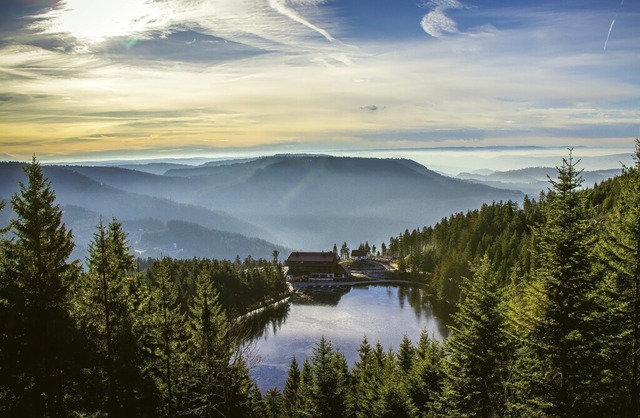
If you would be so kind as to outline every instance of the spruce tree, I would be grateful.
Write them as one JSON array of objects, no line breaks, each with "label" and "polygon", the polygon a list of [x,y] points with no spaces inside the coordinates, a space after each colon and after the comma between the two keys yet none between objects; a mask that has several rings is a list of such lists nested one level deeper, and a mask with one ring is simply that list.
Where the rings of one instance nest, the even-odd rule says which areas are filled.
[{"label": "spruce tree", "polygon": [[431,414],[435,414],[435,409],[434,404],[441,394],[441,388],[443,377],[443,362],[445,357],[445,353],[443,344],[428,335],[425,329],[423,331],[417,345],[408,384],[409,395],[417,410],[419,416],[425,417]]},{"label": "spruce tree", "polygon": [[149,368],[155,380],[162,399],[161,415],[171,417],[175,416],[180,409],[179,402],[182,388],[178,384],[183,371],[183,365],[184,317],[180,310],[177,288],[170,275],[168,259],[164,258],[153,265],[153,273],[148,288],[144,309],[145,313],[146,343],[146,350],[151,353]]},{"label": "spruce tree", "polygon": [[132,334],[133,316],[130,300],[128,275],[135,267],[135,261],[127,243],[126,234],[122,231],[121,224],[114,219],[107,227],[101,221],[90,245],[87,261],[88,271],[79,282],[75,290],[75,298],[74,315],[80,323],[84,333],[93,336],[97,352],[95,357],[98,363],[94,366],[94,371],[102,370],[106,376],[105,404],[107,413],[115,414],[124,409],[131,411],[135,409],[136,387],[139,382],[135,339]]},{"label": "spruce tree", "polygon": [[71,231],[67,230],[62,220],[62,212],[55,202],[55,194],[48,180],[44,177],[41,166],[34,156],[32,162],[24,167],[27,183],[20,183],[20,192],[11,198],[11,206],[17,217],[11,221],[10,228],[14,238],[3,242],[2,270],[0,289],[3,308],[2,327],[0,350],[3,356],[0,411],[9,416],[61,416],[68,413],[75,389],[73,380],[77,378],[74,350],[83,350],[69,314],[69,288],[79,276],[78,261],[68,262],[74,246]]},{"label": "spruce tree", "polygon": [[296,409],[296,416],[302,418],[309,418],[317,416],[317,410],[314,391],[315,387],[313,368],[309,359],[305,359],[302,367],[299,387],[298,392],[299,403]]},{"label": "spruce tree", "polygon": [[627,416],[636,417],[640,412],[640,369],[640,146],[640,140],[636,139],[635,159],[636,163],[635,167],[626,169],[618,179],[621,185],[620,194],[604,225],[602,237],[598,246],[598,253],[603,265],[602,273],[608,286],[603,286],[604,293],[600,305],[603,311],[603,331],[612,332],[612,344],[604,345],[602,350],[605,362],[602,368],[608,370],[614,386],[607,388],[610,395],[624,393],[623,398],[613,399]]},{"label": "spruce tree", "polygon": [[230,358],[239,343],[232,336],[231,325],[219,301],[219,295],[213,284],[208,269],[205,265],[196,276],[195,294],[190,305],[190,312],[187,328],[188,341],[187,346],[186,395],[187,399],[185,410],[189,415],[206,416],[211,416],[215,413],[224,413],[226,409],[224,392],[225,376],[228,372]]},{"label": "spruce tree", "polygon": [[504,319],[499,307],[501,298],[497,281],[492,273],[489,259],[486,254],[476,269],[472,278],[464,280],[459,308],[454,318],[455,324],[450,337],[446,343],[447,355],[445,363],[442,397],[439,402],[440,415],[455,417],[485,417],[502,416],[504,404],[501,372],[503,368],[505,357],[503,327]]},{"label": "spruce tree", "polygon": [[593,359],[596,355],[594,345],[597,341],[593,333],[590,315],[593,311],[592,296],[596,281],[593,272],[593,228],[584,193],[578,192],[583,180],[570,151],[569,156],[558,169],[558,180],[551,180],[552,188],[548,195],[544,210],[546,222],[535,232],[539,242],[536,256],[538,267],[535,273],[535,281],[539,283],[543,292],[540,316],[535,318],[532,329],[521,342],[523,346],[518,351],[525,354],[519,358],[520,372],[516,371],[520,381],[514,382],[516,387],[514,410],[525,404],[538,414],[549,414],[560,417],[593,416],[596,397],[590,392],[596,372]]},{"label": "spruce tree", "polygon": [[299,390],[301,381],[301,375],[297,361],[294,355],[291,361],[286,380],[283,392],[283,408],[284,416],[293,418],[296,417],[296,409],[300,402]]},{"label": "spruce tree", "polygon": [[348,380],[346,361],[342,354],[333,350],[331,343],[323,337],[314,349],[314,353],[311,360],[313,367],[314,394],[317,416],[324,418],[336,418],[344,416],[347,408]]},{"label": "spruce tree", "polygon": [[350,410],[355,417],[362,418],[375,416],[380,400],[381,390],[383,382],[383,367],[375,355],[365,335],[358,349],[359,357],[351,371],[352,379],[352,385],[350,405]]}]

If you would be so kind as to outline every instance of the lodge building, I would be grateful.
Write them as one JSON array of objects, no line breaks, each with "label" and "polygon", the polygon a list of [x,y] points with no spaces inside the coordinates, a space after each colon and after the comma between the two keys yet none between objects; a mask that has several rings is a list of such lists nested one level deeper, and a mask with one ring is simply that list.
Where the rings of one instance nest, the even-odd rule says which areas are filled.
[{"label": "lodge building", "polygon": [[337,278],[348,278],[350,274],[346,268],[339,264],[339,258],[334,252],[292,252],[285,262],[285,266],[289,266],[287,275],[289,279],[300,278],[298,279],[321,280],[333,280]]}]

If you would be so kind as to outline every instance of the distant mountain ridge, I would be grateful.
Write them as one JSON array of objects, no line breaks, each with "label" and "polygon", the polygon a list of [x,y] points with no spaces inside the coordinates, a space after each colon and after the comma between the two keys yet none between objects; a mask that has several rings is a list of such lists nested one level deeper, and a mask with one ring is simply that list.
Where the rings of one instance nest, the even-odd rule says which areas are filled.
[{"label": "distant mountain ridge", "polygon": [[[520,192],[495,188],[441,175],[411,160],[341,157],[321,155],[278,155],[273,156],[227,161],[214,161],[196,166],[169,164],[156,165],[100,166],[44,166],[45,175],[50,178],[61,205],[69,208],[69,214],[78,217],[77,224],[86,229],[89,218],[102,215],[107,221],[113,215],[124,223],[141,253],[168,245],[184,258],[205,253],[214,258],[222,249],[208,251],[222,241],[243,256],[240,250],[260,252],[253,258],[267,256],[275,249],[327,250],[345,241],[352,245],[366,241],[377,244],[407,229],[432,224],[456,211],[465,211],[493,201],[508,200],[520,201],[523,196]],[[1,163],[0,174],[5,180],[0,187],[0,198],[7,199],[18,189],[17,181],[22,178],[20,163]],[[208,239],[207,234],[218,234],[222,238],[216,241]],[[241,234],[243,239],[221,234]],[[182,236],[181,240],[171,240],[171,235]],[[91,237],[90,233],[79,231],[79,235]]]},{"label": "distant mountain ridge", "polygon": [[[555,179],[557,176],[557,169],[553,167],[531,167],[522,169],[503,171],[485,172],[459,173],[456,177],[462,179],[476,182],[494,187],[501,188],[517,189],[530,196],[535,197],[542,191],[546,191],[549,186],[549,178]],[[582,175],[585,187],[590,187],[607,179],[615,176],[621,173],[621,169],[606,169],[604,170],[583,171]]]}]

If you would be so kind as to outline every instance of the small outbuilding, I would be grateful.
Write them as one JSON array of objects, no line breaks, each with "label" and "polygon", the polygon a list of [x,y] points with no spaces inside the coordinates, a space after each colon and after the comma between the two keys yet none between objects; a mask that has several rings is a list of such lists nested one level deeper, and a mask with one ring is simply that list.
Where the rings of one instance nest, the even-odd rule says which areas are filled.
[{"label": "small outbuilding", "polygon": [[369,255],[367,250],[363,250],[357,249],[359,250],[352,250],[351,255],[351,259],[356,260],[362,260],[368,258],[368,254]]}]

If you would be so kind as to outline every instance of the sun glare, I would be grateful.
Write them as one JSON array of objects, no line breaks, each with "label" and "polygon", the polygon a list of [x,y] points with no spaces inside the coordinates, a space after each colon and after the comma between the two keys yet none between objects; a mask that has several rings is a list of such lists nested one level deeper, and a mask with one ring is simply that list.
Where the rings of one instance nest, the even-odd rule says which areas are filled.
[{"label": "sun glare", "polygon": [[138,36],[150,30],[161,27],[169,17],[163,10],[147,0],[62,0],[55,8],[40,16],[41,21],[36,25],[46,33],[65,33],[85,42],[94,43],[102,42],[109,38],[116,37]]}]

